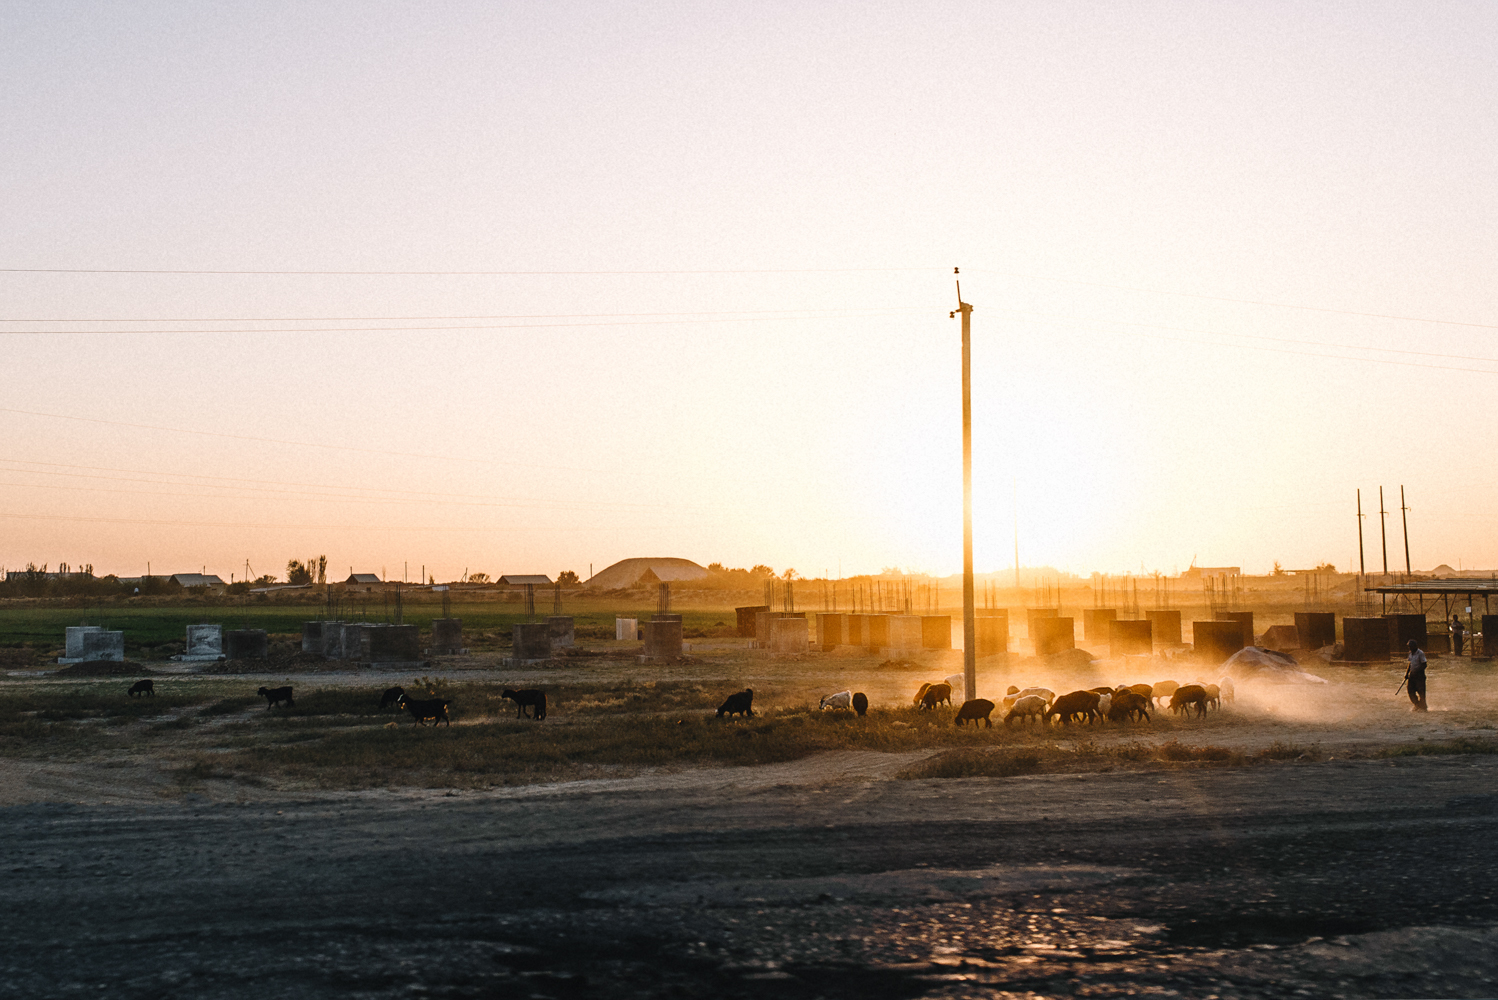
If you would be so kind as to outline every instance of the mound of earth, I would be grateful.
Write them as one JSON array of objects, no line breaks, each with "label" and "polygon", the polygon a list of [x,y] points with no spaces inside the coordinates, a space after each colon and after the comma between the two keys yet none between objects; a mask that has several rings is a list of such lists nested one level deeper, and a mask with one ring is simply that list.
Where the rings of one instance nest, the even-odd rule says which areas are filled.
[{"label": "mound of earth", "polygon": [[1221,676],[1229,678],[1236,682],[1259,682],[1275,684],[1328,684],[1325,679],[1302,670],[1297,660],[1290,654],[1261,647],[1249,646],[1237,652],[1224,663],[1221,669]]},{"label": "mound of earth", "polygon": [[132,661],[88,661],[65,666],[55,671],[52,676],[59,677],[106,677],[149,676],[159,673]]},{"label": "mound of earth", "polygon": [[1068,669],[1079,670],[1085,668],[1097,658],[1090,651],[1080,648],[1074,648],[1040,657],[1047,667],[1064,670]]},{"label": "mound of earth", "polygon": [[273,652],[268,659],[252,659],[242,658],[221,660],[207,664],[197,672],[208,674],[235,674],[292,671],[310,671],[326,669],[330,661],[320,654],[297,651],[289,655],[277,655]]}]

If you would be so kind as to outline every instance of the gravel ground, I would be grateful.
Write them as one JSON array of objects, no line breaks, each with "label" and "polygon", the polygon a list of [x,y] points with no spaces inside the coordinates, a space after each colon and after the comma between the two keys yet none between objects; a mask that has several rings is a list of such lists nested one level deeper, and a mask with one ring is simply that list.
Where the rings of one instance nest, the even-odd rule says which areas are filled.
[{"label": "gravel ground", "polygon": [[550,786],[509,791],[328,793],[238,804],[193,795],[177,801],[34,803],[0,808],[0,862],[8,872],[0,996],[219,997],[965,997],[969,996],[1470,997],[1498,995],[1498,757],[1460,756],[923,782],[891,780],[870,754],[801,768],[703,770],[654,784]]}]

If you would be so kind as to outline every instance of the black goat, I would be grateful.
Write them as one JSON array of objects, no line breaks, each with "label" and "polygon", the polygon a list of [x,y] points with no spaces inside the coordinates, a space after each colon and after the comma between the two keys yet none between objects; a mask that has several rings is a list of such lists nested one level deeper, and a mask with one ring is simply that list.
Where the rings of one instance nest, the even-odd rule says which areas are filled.
[{"label": "black goat", "polygon": [[142,695],[154,697],[154,682],[150,679],[144,679],[137,682],[129,688],[127,694],[132,697]]},{"label": "black goat", "polygon": [[267,711],[283,701],[287,707],[294,707],[293,692],[292,686],[285,686],[275,689],[259,688],[257,694],[268,699]]},{"label": "black goat", "polygon": [[[529,717],[538,721],[545,719],[547,710],[545,692],[537,689],[516,690],[507,688],[502,691],[502,698],[514,701],[517,706],[517,718]],[[527,707],[532,709],[531,713],[526,712]]]},{"label": "black goat", "polygon": [[752,688],[746,688],[744,691],[728,696],[725,701],[717,710],[717,717],[731,716],[736,714],[746,717],[751,717],[755,714],[752,709],[753,692]]},{"label": "black goat", "polygon": [[399,686],[395,686],[386,690],[382,695],[379,705],[380,710],[392,706],[398,706],[400,698],[405,694],[404,689]]},{"label": "black goat", "polygon": [[417,725],[425,725],[427,719],[431,719],[433,726],[440,722],[446,723],[450,728],[450,719],[448,715],[449,700],[443,699],[413,700],[403,693],[395,704],[409,711]]}]

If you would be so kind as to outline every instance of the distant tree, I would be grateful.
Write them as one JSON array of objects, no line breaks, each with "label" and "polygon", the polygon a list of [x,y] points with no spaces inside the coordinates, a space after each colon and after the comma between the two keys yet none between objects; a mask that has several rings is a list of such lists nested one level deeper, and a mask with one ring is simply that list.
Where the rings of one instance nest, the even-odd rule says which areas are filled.
[{"label": "distant tree", "polygon": [[276,577],[271,574],[266,574],[257,578],[253,583],[256,587],[264,587],[273,585],[277,583]]},{"label": "distant tree", "polygon": [[1275,560],[1273,564],[1272,575],[1277,576],[1287,575],[1279,560]]},{"label": "distant tree", "polygon": [[326,584],[326,578],[327,558],[325,554],[318,557],[317,566],[317,578],[316,582],[320,585]]},{"label": "distant tree", "polygon": [[788,568],[782,575],[783,580],[791,581],[801,579],[800,576],[794,568]]},{"label": "distant tree", "polygon": [[760,564],[751,568],[750,575],[758,577],[774,577],[778,574],[769,566]]},{"label": "distant tree", "polygon": [[1336,568],[1331,562],[1327,562],[1316,565],[1315,569],[1318,571],[1331,572],[1336,572]]},{"label": "distant tree", "polygon": [[559,572],[557,579],[558,583],[565,586],[572,586],[577,585],[581,582],[576,572],[569,570]]},{"label": "distant tree", "polygon": [[488,574],[483,572],[472,573],[467,576],[467,582],[472,583],[486,583],[490,582],[490,578]]},{"label": "distant tree", "polygon": [[294,559],[287,563],[287,575],[288,583],[295,585],[304,585],[311,584],[315,578],[315,572],[310,566]]},{"label": "distant tree", "polygon": [[725,569],[722,563],[714,562],[708,565],[707,569],[711,572],[720,573],[725,572]]}]

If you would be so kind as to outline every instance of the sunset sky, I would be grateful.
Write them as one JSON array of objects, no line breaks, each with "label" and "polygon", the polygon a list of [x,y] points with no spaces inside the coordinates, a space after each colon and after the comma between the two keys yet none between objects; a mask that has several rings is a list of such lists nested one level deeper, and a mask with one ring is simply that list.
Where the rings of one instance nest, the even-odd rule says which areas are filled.
[{"label": "sunset sky", "polygon": [[1407,488],[1413,565],[1498,566],[1498,432],[1488,403],[1498,391],[1498,8],[1490,3],[955,4],[6,4],[0,24],[0,565],[92,563],[96,572],[284,573],[287,559],[327,554],[331,569],[434,576],[595,570],[632,555],[848,575],[893,566],[945,575],[961,567],[959,339],[953,266],[974,309],[976,562],[980,571],[1010,568],[1017,522],[1021,562],[1086,572],[1357,564],[1354,489],[1363,488],[1370,569],[1380,569],[1377,487],[1385,487],[1391,568],[1404,568],[1398,487]]}]

